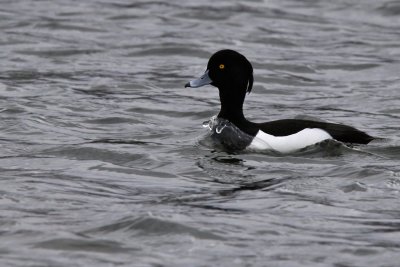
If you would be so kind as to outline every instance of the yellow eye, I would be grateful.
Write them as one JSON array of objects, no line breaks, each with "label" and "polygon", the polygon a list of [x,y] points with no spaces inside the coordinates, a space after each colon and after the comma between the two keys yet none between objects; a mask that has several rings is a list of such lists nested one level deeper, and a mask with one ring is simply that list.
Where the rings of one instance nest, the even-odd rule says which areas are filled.
[{"label": "yellow eye", "polygon": [[219,69],[224,69],[225,67],[225,65],[224,64],[220,64],[219,67]]}]

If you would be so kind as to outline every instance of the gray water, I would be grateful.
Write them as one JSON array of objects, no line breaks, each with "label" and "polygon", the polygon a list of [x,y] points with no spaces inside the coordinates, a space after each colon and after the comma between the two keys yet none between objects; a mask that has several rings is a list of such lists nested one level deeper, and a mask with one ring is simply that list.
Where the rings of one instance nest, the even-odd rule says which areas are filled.
[{"label": "gray water", "polygon": [[[123,0],[57,1],[1,0],[0,12],[0,266],[347,266],[399,266],[400,258],[400,89],[400,2],[386,0],[293,1],[288,0],[218,1],[133,1]],[[365,146],[348,147],[336,142],[328,142],[292,155],[246,152],[229,154],[211,145],[202,123],[219,111],[218,91],[211,86],[194,89],[183,88],[184,84],[204,72],[209,55],[222,48],[235,49],[248,57],[255,69],[255,85],[245,104],[245,113],[248,118],[258,122],[303,116],[352,125],[382,139]]]}]

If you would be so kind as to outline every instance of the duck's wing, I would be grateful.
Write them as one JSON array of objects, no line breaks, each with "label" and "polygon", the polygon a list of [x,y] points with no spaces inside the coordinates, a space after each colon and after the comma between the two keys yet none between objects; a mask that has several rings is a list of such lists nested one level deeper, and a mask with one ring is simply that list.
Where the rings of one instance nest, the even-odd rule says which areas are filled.
[{"label": "duck's wing", "polygon": [[294,134],[304,129],[309,128],[318,128],[326,131],[335,139],[342,142],[349,143],[367,144],[375,138],[353,127],[339,124],[323,122],[307,120],[289,119],[280,120],[257,124],[260,129],[264,132],[276,136],[285,136],[289,135]]}]

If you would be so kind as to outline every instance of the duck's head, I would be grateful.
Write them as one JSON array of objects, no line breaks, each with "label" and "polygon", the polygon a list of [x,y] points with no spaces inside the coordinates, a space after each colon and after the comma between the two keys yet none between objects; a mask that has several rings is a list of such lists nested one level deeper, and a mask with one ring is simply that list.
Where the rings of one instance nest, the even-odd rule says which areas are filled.
[{"label": "duck's head", "polygon": [[207,65],[207,68],[205,72],[201,77],[186,84],[185,87],[198,87],[210,84],[218,88],[221,105],[221,109],[217,116],[227,120],[243,131],[248,134],[255,135],[258,130],[253,124],[245,119],[243,112],[243,103],[247,92],[250,93],[253,85],[253,69],[251,63],[241,54],[232,50],[220,50],[211,56]]},{"label": "duck's head", "polygon": [[220,50],[211,56],[208,62],[206,71],[200,78],[193,80],[186,84],[185,87],[191,87],[195,88],[210,84],[218,88],[222,92],[232,94],[244,94],[251,91],[253,83],[253,69],[251,63],[241,54],[232,50]]}]

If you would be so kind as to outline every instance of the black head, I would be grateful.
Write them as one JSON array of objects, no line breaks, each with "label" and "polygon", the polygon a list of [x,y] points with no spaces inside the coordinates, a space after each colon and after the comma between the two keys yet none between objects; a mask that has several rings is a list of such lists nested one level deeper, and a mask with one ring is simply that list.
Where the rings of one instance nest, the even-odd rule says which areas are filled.
[{"label": "black head", "polygon": [[218,87],[221,105],[221,109],[218,115],[218,117],[227,119],[242,130],[248,133],[254,134],[258,129],[254,128],[245,118],[243,114],[243,103],[247,92],[250,93],[253,85],[253,69],[251,64],[244,56],[237,52],[232,50],[221,50],[212,55],[208,63],[206,72],[201,77],[186,84],[185,87],[198,87],[209,84]]},{"label": "black head", "polygon": [[241,54],[235,51],[231,50],[222,50],[215,53],[210,59],[207,66],[212,83],[211,84],[221,89],[225,88],[231,90],[237,89],[244,90],[249,93],[251,91],[253,84],[253,69],[251,63]]},{"label": "black head", "polygon": [[218,87],[221,90],[229,90],[243,93],[251,91],[253,84],[253,69],[251,63],[241,54],[233,50],[221,50],[212,55],[208,63],[206,73],[198,79],[192,81],[185,85],[185,87],[199,87],[208,84]]}]

